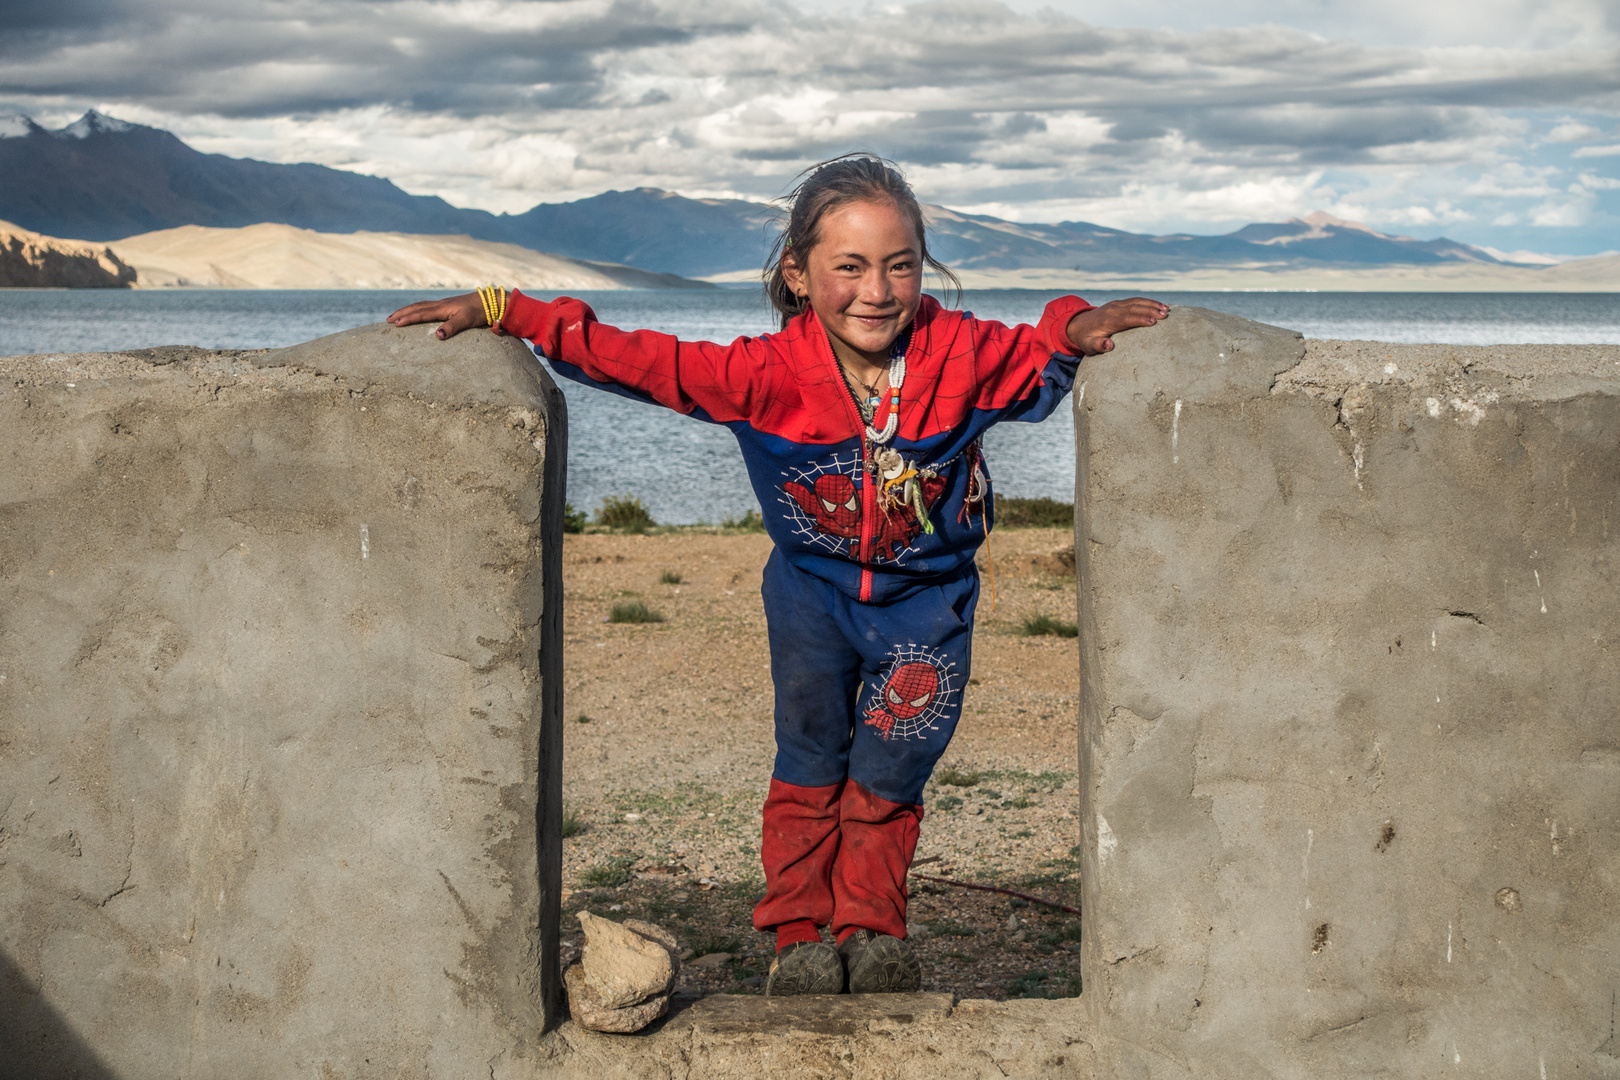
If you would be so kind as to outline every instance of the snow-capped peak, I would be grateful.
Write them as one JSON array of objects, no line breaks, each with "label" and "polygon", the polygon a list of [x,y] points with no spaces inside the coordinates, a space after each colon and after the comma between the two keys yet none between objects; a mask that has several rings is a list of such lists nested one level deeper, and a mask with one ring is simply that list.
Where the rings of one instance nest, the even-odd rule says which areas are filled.
[{"label": "snow-capped peak", "polygon": [[134,125],[99,113],[91,108],[78,120],[60,130],[58,134],[72,138],[83,139],[93,134],[121,132],[131,130]]},{"label": "snow-capped peak", "polygon": [[19,114],[12,114],[8,115],[0,115],[0,138],[17,137],[26,136],[36,125],[29,117]]}]

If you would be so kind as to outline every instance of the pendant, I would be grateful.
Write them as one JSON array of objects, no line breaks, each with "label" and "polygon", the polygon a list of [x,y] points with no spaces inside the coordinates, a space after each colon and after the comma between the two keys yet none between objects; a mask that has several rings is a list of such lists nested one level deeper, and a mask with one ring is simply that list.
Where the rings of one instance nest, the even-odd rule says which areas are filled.
[{"label": "pendant", "polygon": [[905,470],[905,463],[901,453],[891,448],[885,447],[876,453],[876,462],[878,469],[885,480],[893,480],[900,476]]}]

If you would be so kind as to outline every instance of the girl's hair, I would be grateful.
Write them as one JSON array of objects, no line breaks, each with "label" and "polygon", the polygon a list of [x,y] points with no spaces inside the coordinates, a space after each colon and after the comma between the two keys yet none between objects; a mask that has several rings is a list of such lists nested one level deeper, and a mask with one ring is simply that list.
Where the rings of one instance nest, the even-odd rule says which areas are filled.
[{"label": "girl's hair", "polygon": [[829,211],[846,204],[865,201],[889,201],[909,219],[917,236],[922,263],[953,286],[959,303],[962,287],[954,272],[928,253],[925,221],[919,204],[910,186],[895,164],[869,152],[854,152],[818,163],[801,173],[801,182],[783,201],[787,204],[786,219],[764,268],[766,293],[772,306],[780,314],[782,327],[808,307],[807,299],[796,296],[785,280],[784,265],[790,254],[802,269],[806,255],[820,241],[820,224]]}]

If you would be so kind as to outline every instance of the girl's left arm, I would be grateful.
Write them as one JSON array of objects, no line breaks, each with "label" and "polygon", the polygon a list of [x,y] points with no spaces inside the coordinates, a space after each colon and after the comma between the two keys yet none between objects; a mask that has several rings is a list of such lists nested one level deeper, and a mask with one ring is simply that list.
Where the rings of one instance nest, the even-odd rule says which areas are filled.
[{"label": "girl's left arm", "polygon": [[1111,335],[1127,329],[1152,325],[1169,314],[1167,305],[1142,298],[1110,302],[1097,308],[1074,295],[1049,302],[1037,326],[1007,327],[998,323],[970,320],[967,328],[973,337],[974,370],[978,388],[977,408],[994,413],[997,418],[1036,421],[1046,418],[1071,388],[1082,358],[1108,352],[1115,346]]},{"label": "girl's left arm", "polygon": [[1038,324],[1010,326],[994,321],[964,318],[953,353],[965,345],[971,354],[974,389],[973,408],[990,421],[1009,420],[1039,421],[1049,415],[1072,386],[1080,360],[1080,353],[1066,332],[1072,319],[1095,308],[1078,296],[1065,296],[1049,302]]}]

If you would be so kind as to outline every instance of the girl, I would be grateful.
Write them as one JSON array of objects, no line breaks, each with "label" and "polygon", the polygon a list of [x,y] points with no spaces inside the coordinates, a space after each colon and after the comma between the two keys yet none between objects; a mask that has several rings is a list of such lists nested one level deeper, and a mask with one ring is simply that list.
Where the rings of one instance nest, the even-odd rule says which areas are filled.
[{"label": "girl", "polygon": [[[906,880],[918,838],[924,786],[961,716],[979,582],[973,557],[992,526],[993,503],[979,438],[993,422],[1045,418],[1070,390],[1081,358],[1110,350],[1114,333],[1165,319],[1167,306],[1140,298],[1093,307],[1075,296],[1050,302],[1037,326],[1009,327],[946,309],[921,291],[925,265],[955,283],[954,275],[928,254],[922,210],[904,178],[883,159],[853,154],[813,167],[791,197],[791,213],[766,270],[768,296],[781,317],[781,332],[721,345],[602,326],[584,303],[564,297],[550,302],[496,290],[405,307],[388,318],[395,326],[438,320],[441,339],[481,325],[528,339],[559,375],[730,427],[738,440],[774,546],[762,582],[774,684],[777,756],[762,816],[766,893],[754,912],[755,928],[776,934],[777,952],[765,986],[767,995],[916,991],[922,970],[906,938]],[[837,948],[820,940],[829,926]]]}]

